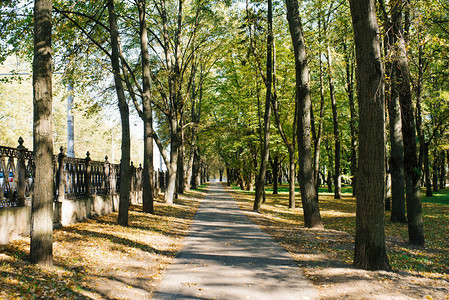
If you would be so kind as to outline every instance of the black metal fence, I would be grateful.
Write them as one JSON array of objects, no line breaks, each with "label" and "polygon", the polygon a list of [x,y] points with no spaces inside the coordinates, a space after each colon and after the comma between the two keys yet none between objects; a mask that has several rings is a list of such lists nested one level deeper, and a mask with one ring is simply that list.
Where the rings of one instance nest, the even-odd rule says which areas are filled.
[{"label": "black metal fence", "polygon": [[[72,199],[85,198],[96,194],[98,195],[115,194],[119,193],[120,181],[120,165],[109,163],[107,155],[104,161],[92,161],[88,151],[85,158],[79,158],[67,157],[63,152],[63,147],[61,147],[59,155],[55,155],[53,161],[53,170],[54,178],[52,187],[55,201],[62,201],[65,199]],[[34,159],[34,153],[23,146],[23,139],[19,137],[19,146],[15,148],[0,146],[0,208],[22,206],[31,204],[34,182],[34,172],[35,168]],[[143,168],[140,165],[137,169],[131,162],[131,171],[128,178],[131,180],[131,191],[138,191],[142,189]],[[159,171],[155,171],[154,175],[155,189],[164,190],[167,175],[166,172]]]}]

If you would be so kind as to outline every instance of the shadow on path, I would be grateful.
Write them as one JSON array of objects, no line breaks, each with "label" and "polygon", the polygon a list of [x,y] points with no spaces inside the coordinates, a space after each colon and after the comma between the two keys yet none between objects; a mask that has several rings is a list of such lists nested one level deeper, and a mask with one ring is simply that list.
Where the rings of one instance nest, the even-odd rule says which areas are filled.
[{"label": "shadow on path", "polygon": [[270,236],[264,232],[246,217],[232,198],[224,189],[221,183],[211,183],[206,198],[202,201],[185,243],[184,248],[168,268],[166,274],[157,291],[153,295],[153,299],[318,299],[317,294],[313,287],[305,278],[289,254]]}]

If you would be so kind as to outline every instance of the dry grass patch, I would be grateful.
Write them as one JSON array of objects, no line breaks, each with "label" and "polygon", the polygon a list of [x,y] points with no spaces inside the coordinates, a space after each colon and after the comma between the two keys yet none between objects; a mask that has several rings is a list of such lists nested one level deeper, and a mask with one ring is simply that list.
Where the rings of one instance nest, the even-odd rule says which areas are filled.
[{"label": "dry grass patch", "polygon": [[16,240],[5,246],[0,246],[0,299],[84,299],[125,298],[129,299],[150,298],[166,267],[182,247],[182,239],[186,235],[199,203],[198,199],[204,197],[205,191],[190,191],[171,206],[155,201],[155,215],[141,213],[141,206],[131,206],[129,214],[129,227],[116,226],[117,213],[92,219],[54,231],[54,267],[48,269],[29,264],[27,260],[29,255],[29,238],[25,237]]},{"label": "dry grass patch", "polygon": [[340,201],[333,199],[333,193],[320,193],[320,207],[325,229],[305,229],[300,199],[297,194],[297,208],[288,210],[288,193],[273,195],[267,192],[267,202],[262,205],[261,214],[252,212],[254,197],[254,193],[228,189],[240,206],[252,220],[262,226],[266,231],[277,239],[282,246],[288,250],[309,279],[317,286],[322,299],[449,299],[449,243],[449,206],[439,203],[423,203],[426,240],[426,246],[422,248],[411,247],[407,242],[407,224],[397,224],[389,222],[390,214],[386,213],[386,237],[389,257],[393,272],[359,270],[352,267],[355,227],[355,215],[356,205],[355,198],[345,193]]}]

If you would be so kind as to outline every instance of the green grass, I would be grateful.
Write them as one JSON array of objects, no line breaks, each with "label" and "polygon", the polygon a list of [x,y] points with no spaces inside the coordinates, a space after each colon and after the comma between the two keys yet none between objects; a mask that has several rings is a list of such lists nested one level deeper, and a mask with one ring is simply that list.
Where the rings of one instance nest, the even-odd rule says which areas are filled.
[{"label": "green grass", "polygon": [[[425,189],[422,189],[421,193],[422,197],[422,203],[434,203],[438,204],[449,205],[449,189],[441,190],[437,192],[433,192],[433,197],[425,197]],[[288,184],[278,185],[278,193],[280,194],[289,192],[288,188]],[[352,195],[352,187],[348,185],[342,185],[342,194],[348,194]],[[327,186],[319,186],[319,194],[333,194],[334,190],[330,193],[328,191]],[[273,191],[273,186],[271,184],[266,186],[266,192],[271,195]],[[295,193],[299,193],[300,191],[299,186],[300,185],[296,184]],[[240,190],[240,187],[237,185],[232,185],[232,188],[236,190]],[[248,191],[243,191],[246,192]]]},{"label": "green grass", "polygon": [[[278,185],[278,193],[288,193],[289,189],[288,184],[281,184],[283,185]],[[342,185],[342,194],[352,194],[352,188],[353,187],[344,185],[343,187]],[[319,187],[319,193],[329,193],[327,187],[328,186],[323,186]],[[273,188],[272,184],[270,184],[266,186],[266,192],[271,194],[273,192]],[[296,184],[295,189],[295,193],[299,193],[300,191],[299,186],[300,185]],[[236,190],[240,190],[239,186],[237,185],[232,185],[232,188]],[[334,190],[331,192],[334,193]]]},{"label": "green grass", "polygon": [[431,197],[426,197],[425,194],[425,190],[422,190],[421,192],[422,198],[422,202],[427,203],[434,203],[438,204],[449,205],[449,190],[447,189],[443,190],[441,190],[437,192],[433,192],[433,196]]},{"label": "green grass", "polygon": [[[352,186],[346,185],[342,185],[341,192],[343,194],[351,194],[352,196]],[[329,193],[328,190],[327,186],[323,186],[319,187],[319,193]],[[334,192],[334,188],[331,193],[333,194]]]}]

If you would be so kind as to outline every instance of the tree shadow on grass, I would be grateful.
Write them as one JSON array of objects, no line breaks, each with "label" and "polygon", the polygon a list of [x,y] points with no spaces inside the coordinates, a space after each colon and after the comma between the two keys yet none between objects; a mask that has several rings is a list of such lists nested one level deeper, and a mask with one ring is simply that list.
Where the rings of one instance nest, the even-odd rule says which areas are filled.
[{"label": "tree shadow on grass", "polygon": [[54,262],[54,268],[42,268],[32,264],[28,261],[29,253],[12,245],[8,245],[0,250],[0,254],[4,254],[0,262],[0,290],[4,294],[0,294],[0,298],[7,295],[12,298],[33,299],[92,299],[86,294],[92,293],[101,294],[93,289],[86,287],[83,283],[87,274],[82,267]]},{"label": "tree shadow on grass", "polygon": [[132,247],[146,252],[153,253],[160,255],[168,256],[172,256],[176,253],[173,251],[162,251],[155,248],[149,245],[137,242],[130,239],[125,238],[116,236],[116,235],[104,233],[88,230],[84,230],[78,229],[71,227],[64,227],[59,230],[67,232],[78,234],[83,236],[109,240],[114,243],[129,247]]}]

